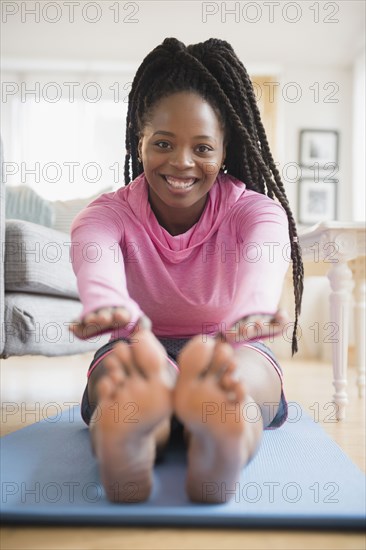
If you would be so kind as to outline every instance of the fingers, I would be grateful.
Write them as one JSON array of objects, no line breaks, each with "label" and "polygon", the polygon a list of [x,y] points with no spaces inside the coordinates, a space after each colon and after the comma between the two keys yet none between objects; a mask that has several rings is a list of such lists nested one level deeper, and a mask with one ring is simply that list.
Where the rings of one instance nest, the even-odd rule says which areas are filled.
[{"label": "fingers", "polygon": [[112,308],[107,308],[109,309],[103,309],[96,312],[93,312],[89,314],[84,317],[83,322],[84,324],[95,323],[99,322],[104,324],[109,323],[110,323],[113,317]]},{"label": "fingers", "polygon": [[109,324],[114,322],[121,323],[125,323],[129,321],[130,315],[126,309],[121,307],[110,307],[108,308],[102,308],[96,311],[97,312],[92,312],[85,316],[83,320],[83,324],[93,323],[97,322],[103,325]]},{"label": "fingers", "polygon": [[145,315],[141,317],[138,322],[140,328],[144,330],[148,330],[151,331],[152,327],[152,323],[150,319]]},{"label": "fingers", "polygon": [[219,333],[220,341],[225,341],[231,344],[248,341],[274,337],[281,333],[286,325],[290,322],[290,318],[286,310],[280,309],[273,316],[260,314],[247,316],[236,323],[227,331]]},{"label": "fingers", "polygon": [[111,331],[119,327],[124,327],[130,320],[131,316],[125,307],[109,307],[107,308],[102,308],[85,316],[83,319],[74,321],[70,325],[69,330],[75,334],[78,337],[82,339],[86,339],[102,332]]},{"label": "fingers", "polygon": [[276,313],[274,317],[274,320],[282,326],[284,326],[288,323],[290,322],[290,317],[286,310],[282,309],[279,309]]}]

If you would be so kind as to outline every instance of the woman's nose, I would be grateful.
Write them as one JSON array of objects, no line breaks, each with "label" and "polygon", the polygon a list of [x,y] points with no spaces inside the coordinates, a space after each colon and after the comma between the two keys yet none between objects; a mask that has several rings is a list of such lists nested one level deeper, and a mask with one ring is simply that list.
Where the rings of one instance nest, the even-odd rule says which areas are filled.
[{"label": "woman's nose", "polygon": [[194,165],[194,162],[190,151],[185,149],[178,149],[175,151],[173,151],[170,157],[170,164],[180,170],[190,167]]}]

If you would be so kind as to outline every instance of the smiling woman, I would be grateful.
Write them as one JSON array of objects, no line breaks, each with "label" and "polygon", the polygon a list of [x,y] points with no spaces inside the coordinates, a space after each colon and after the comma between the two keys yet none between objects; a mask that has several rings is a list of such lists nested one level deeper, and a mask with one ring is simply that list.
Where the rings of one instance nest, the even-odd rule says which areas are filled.
[{"label": "smiling woman", "polygon": [[[138,148],[146,177],[149,183],[149,197],[150,205],[161,225],[173,235],[185,232],[199,220],[208,198],[208,193],[215,181],[225,157],[225,137],[222,120],[218,117],[213,108],[196,93],[185,92],[174,94],[160,100],[153,110],[151,117],[143,129]],[[162,179],[167,183],[162,185]]]},{"label": "smiling woman", "polygon": [[[301,304],[303,272],[295,222],[268,144],[250,78],[229,43],[215,38],[187,47],[175,38],[168,38],[147,56],[137,71],[130,91],[126,127],[125,186],[92,202],[73,220],[72,243],[98,242],[103,254],[103,261],[90,264],[77,249],[72,261],[84,307],[80,321],[75,322],[74,331],[77,336],[94,324],[94,333],[113,330],[110,342],[98,350],[88,370],[88,382],[82,398],[82,417],[88,425],[108,499],[124,503],[123,484],[133,482],[139,483],[139,501],[148,499],[152,486],[152,469],[156,456],[161,454],[177,421],[183,426],[188,446],[187,492],[191,501],[220,502],[220,496],[206,499],[202,492],[203,481],[233,485],[258,448],[263,429],[275,429],[284,423],[288,414],[282,384],[282,370],[268,346],[247,331],[246,320],[265,320],[268,327],[284,323],[277,311],[288,260],[281,252],[288,246],[291,251],[296,305],[292,352],[297,350],[296,327]],[[247,417],[202,420],[202,408],[206,402],[255,409],[257,422],[251,423]],[[114,421],[113,403],[125,408],[129,400],[138,403],[139,419],[136,425]],[[272,259],[266,252],[268,243],[278,248]],[[132,243],[138,255],[132,259],[128,251]],[[109,252],[118,246],[118,262]],[[256,254],[242,254],[254,248]],[[268,403],[275,405],[268,411]]]},{"label": "smiling woman", "polygon": [[[269,147],[268,138],[262,122],[253,85],[245,68],[228,42],[213,38],[201,43],[188,46],[173,38],[168,38],[147,55],[136,73],[129,96],[126,139],[125,178],[126,185],[130,182],[130,162],[133,178],[146,171],[143,158],[147,152],[140,147],[144,140],[146,131],[154,118],[154,130],[173,131],[163,125],[171,122],[169,113],[160,108],[160,120],[156,113],[163,100],[169,106],[178,92],[181,98],[196,95],[195,117],[190,114],[194,103],[186,101],[185,110],[181,109],[175,97],[175,104],[177,121],[187,137],[187,131],[184,118],[190,116],[190,124],[197,125],[197,121],[211,125],[210,131],[201,132],[210,135],[217,133],[219,141],[213,150],[208,152],[207,166],[199,157],[192,158],[190,150],[182,148],[182,144],[166,144],[169,158],[177,157],[171,175],[177,176],[179,166],[181,178],[184,173],[197,176],[193,169],[206,168],[205,179],[212,182],[211,174],[217,177],[224,157],[228,173],[245,183],[246,187],[278,201],[286,211],[290,241],[295,300],[295,319],[292,343],[292,353],[297,350],[296,333],[303,289],[303,270],[296,226],[279,172]],[[203,196],[196,196],[203,186],[198,183],[183,198],[188,201],[189,197],[196,197],[196,203],[189,211],[193,216],[187,225],[179,224],[183,229],[192,226],[204,207]],[[162,198],[147,176],[150,196],[154,196],[151,207],[162,222]],[[190,138],[201,133],[190,130]],[[166,211],[172,207],[168,203]]]}]

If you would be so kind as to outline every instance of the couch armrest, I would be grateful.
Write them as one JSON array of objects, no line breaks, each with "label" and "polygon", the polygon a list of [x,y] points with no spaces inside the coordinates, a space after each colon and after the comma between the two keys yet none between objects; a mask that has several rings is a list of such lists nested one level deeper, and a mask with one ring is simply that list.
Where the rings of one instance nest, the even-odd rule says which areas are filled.
[{"label": "couch armrest", "polygon": [[71,239],[68,234],[24,220],[6,220],[5,273],[5,292],[25,292],[65,297],[79,299],[76,277],[72,268],[70,253],[71,247]]},{"label": "couch armrest", "polygon": [[[3,144],[0,136],[0,240],[1,250],[0,273],[0,327],[4,327],[4,316],[5,304],[4,293],[5,289],[4,278],[4,268],[5,246],[5,186],[3,174],[3,161],[4,157],[3,150]],[[4,347],[5,343],[1,337],[0,340],[0,357]]]},{"label": "couch armrest", "polygon": [[45,295],[38,295],[26,293],[5,293],[5,321],[1,336],[5,341],[4,356],[39,355],[53,356],[77,354],[96,350],[109,340],[111,334],[98,335],[87,340],[81,340],[75,337],[68,329],[70,322],[81,314],[82,306],[79,301],[71,299]]}]

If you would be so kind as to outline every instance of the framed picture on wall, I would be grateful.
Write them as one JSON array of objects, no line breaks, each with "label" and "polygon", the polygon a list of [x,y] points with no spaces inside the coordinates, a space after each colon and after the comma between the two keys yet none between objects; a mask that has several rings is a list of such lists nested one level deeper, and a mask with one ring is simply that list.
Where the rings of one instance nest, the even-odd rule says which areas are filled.
[{"label": "framed picture on wall", "polygon": [[314,179],[308,178],[302,178],[299,182],[298,205],[298,213],[299,223],[306,224],[314,224],[323,221],[337,220],[337,188],[338,180],[330,180],[318,182],[314,182]]},{"label": "framed picture on wall", "polygon": [[330,162],[338,166],[338,132],[334,130],[317,130],[305,129],[300,131],[299,154],[299,158],[300,166],[306,168],[312,168],[316,166],[320,169],[326,169]]}]

